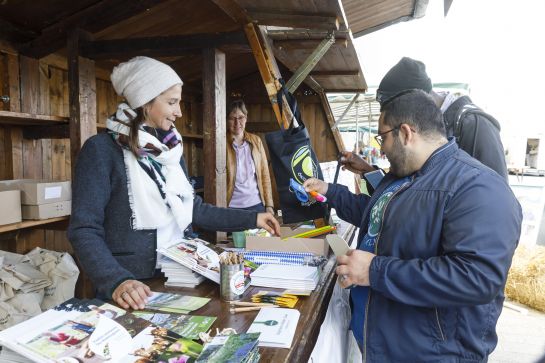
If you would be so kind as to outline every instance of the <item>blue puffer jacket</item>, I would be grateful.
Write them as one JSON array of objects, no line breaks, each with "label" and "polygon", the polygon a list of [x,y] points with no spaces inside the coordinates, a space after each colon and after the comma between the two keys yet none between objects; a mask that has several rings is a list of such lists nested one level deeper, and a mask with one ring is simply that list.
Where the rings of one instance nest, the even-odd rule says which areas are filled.
[{"label": "blue puffer jacket", "polygon": [[[485,362],[497,343],[495,328],[504,301],[503,291],[512,257],[519,238],[522,216],[521,207],[504,179],[460,149],[452,139],[430,157],[408,186],[400,189],[385,208],[383,221],[375,249],[377,256],[373,259],[370,269],[370,296],[366,306],[353,306],[353,309],[367,309],[364,330],[363,358],[366,362]],[[371,198],[350,193],[345,186],[330,185],[326,195],[341,218],[360,227],[359,242],[367,231],[370,207],[388,184],[393,180],[393,176],[386,175]]]}]

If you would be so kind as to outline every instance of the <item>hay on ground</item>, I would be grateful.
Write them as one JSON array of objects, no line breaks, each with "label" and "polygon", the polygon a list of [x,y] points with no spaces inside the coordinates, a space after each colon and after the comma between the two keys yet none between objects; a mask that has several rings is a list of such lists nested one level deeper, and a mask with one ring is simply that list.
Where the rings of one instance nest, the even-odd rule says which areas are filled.
[{"label": "hay on ground", "polygon": [[531,246],[519,245],[514,255],[512,265],[509,273],[505,290],[506,297],[541,311],[545,311],[545,247],[541,246]]}]

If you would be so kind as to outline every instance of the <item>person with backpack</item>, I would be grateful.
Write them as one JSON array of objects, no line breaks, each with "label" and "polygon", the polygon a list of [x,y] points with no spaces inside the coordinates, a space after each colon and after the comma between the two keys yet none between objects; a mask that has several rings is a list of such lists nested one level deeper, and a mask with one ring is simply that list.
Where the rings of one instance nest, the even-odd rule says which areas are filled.
[{"label": "person with backpack", "polygon": [[[444,92],[435,92],[432,88],[432,83],[427,73],[423,62],[408,57],[404,57],[388,71],[381,81],[376,96],[377,101],[383,106],[388,100],[404,91],[412,89],[419,89],[424,91],[432,97],[442,113],[448,137],[454,137],[459,147],[470,155],[495,171],[507,180],[507,168],[504,151],[500,136],[500,125],[497,120],[474,104],[468,96],[458,96],[452,93]],[[357,172],[368,172],[374,169],[363,160],[349,152],[344,152],[341,158],[341,162],[347,169]]]}]

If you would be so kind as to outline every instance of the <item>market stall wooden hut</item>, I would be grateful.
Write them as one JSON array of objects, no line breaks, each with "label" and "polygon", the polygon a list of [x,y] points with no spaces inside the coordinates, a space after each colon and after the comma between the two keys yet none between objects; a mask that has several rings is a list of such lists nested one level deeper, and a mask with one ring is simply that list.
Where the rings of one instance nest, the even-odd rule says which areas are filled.
[{"label": "market stall wooden hut", "polygon": [[[250,108],[248,130],[260,134],[277,129],[281,121],[270,102],[271,87],[263,72],[263,62],[275,67],[286,80],[291,80],[318,157],[322,161],[334,160],[339,150],[344,149],[339,133],[331,127],[334,122],[325,92],[365,91],[366,86],[341,2],[333,0],[296,1],[200,0],[100,0],[38,2],[23,0],[18,2],[4,1],[0,3],[0,146],[0,179],[30,178],[69,181],[78,151],[87,138],[103,129],[106,117],[114,111],[119,99],[110,84],[109,73],[114,65],[136,55],[150,55],[169,63],[183,78],[183,115],[176,123],[184,138],[184,151],[191,176],[204,176],[204,199],[209,202],[225,206],[225,142],[226,124],[225,106],[227,97],[243,97]],[[24,253],[37,246],[60,251],[71,250],[65,236],[67,217],[52,220],[30,221],[0,227],[0,249]],[[381,14],[385,24],[398,15],[391,8],[376,6],[374,15]],[[261,37],[262,44],[251,43],[248,26]],[[409,8],[416,9],[418,2],[404,1]]]}]

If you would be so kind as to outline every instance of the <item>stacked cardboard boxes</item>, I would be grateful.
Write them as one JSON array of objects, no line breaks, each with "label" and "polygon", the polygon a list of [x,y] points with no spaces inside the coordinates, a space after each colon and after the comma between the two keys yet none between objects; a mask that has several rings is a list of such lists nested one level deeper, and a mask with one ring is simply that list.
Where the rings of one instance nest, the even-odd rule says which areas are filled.
[{"label": "stacked cardboard boxes", "polygon": [[0,191],[0,225],[3,225],[21,222],[22,220],[21,207],[20,190],[9,190],[7,191]]},{"label": "stacked cardboard boxes", "polygon": [[54,182],[50,181],[26,179],[20,179],[16,180],[8,180],[0,181],[0,191],[7,191],[20,190],[20,208],[23,219],[45,219],[70,215],[71,211],[71,185],[69,181]]}]

